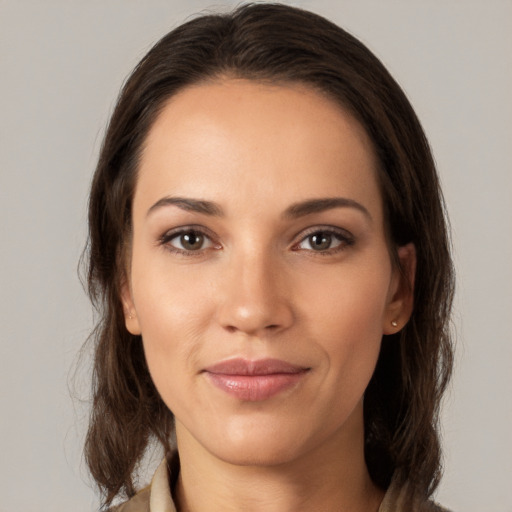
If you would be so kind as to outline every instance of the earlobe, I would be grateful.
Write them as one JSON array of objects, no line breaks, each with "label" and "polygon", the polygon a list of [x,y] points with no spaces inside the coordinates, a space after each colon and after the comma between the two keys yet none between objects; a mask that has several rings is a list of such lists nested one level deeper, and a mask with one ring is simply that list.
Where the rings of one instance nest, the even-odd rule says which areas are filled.
[{"label": "earlobe", "polygon": [[141,335],[141,330],[139,324],[139,322],[135,308],[130,287],[127,279],[125,277],[121,285],[121,298],[123,306],[123,310],[125,321],[125,325],[127,330],[133,335]]},{"label": "earlobe", "polygon": [[384,319],[383,334],[394,334],[402,329],[408,321],[413,311],[414,299],[414,286],[416,267],[416,250],[413,242],[397,248],[397,253],[399,261],[399,268],[396,268],[390,293],[390,297]]}]

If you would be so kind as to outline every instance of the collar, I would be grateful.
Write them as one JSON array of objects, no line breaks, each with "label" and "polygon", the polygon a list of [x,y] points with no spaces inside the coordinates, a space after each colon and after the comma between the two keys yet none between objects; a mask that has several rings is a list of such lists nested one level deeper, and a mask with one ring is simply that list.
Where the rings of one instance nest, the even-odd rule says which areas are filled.
[{"label": "collar", "polygon": [[[149,508],[149,512],[177,512],[173,501],[169,484],[170,479],[167,459],[164,459],[158,467],[152,479],[150,489]],[[379,508],[378,512],[393,512],[397,510],[401,510],[399,503],[403,497],[398,491],[392,481],[392,486],[388,490]]]},{"label": "collar", "polygon": [[167,460],[165,458],[158,467],[152,479],[149,503],[149,508],[150,512],[177,512],[173,502],[169,485],[169,477]]}]

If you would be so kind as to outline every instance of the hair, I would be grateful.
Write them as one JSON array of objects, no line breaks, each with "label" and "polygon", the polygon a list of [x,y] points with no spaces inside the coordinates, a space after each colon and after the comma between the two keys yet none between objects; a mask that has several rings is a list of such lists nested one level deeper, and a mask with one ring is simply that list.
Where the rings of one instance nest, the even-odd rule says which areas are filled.
[{"label": "hair", "polygon": [[268,81],[277,84],[303,84],[326,95],[361,122],[372,142],[378,161],[378,178],[382,193],[392,260],[398,265],[397,248],[412,241],[417,253],[413,312],[407,325],[397,334],[384,336],[376,369],[367,388],[364,401],[365,457],[371,479],[384,490],[394,477],[398,485],[407,485],[409,499],[427,500],[438,484],[441,470],[441,454],[438,430],[439,403],[450,376],[453,359],[449,320],[454,287],[454,280],[444,203],[431,151],[418,119],[402,90],[377,58],[361,42],[331,22],[311,12],[280,4],[246,4],[227,14],[205,14],[180,25],[161,39],[142,59],[124,85],[106,132],[89,196],[89,238],[85,253],[89,295],[100,316],[92,337],[94,344],[93,402],[85,448],[86,462],[102,493],[106,507],[117,497],[134,495],[136,470],[151,440],[158,439],[167,454],[171,451],[170,440],[174,430],[173,416],[160,397],[149,374],[140,337],[126,331],[120,289],[125,277],[125,258],[131,242],[131,208],[141,151],[147,134],[168,99],[185,87],[226,77]]}]

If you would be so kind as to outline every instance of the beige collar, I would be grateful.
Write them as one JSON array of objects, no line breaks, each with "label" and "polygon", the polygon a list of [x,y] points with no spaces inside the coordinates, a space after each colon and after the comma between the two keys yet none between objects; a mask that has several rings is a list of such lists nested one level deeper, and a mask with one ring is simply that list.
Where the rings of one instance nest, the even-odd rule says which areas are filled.
[{"label": "beige collar", "polygon": [[169,486],[169,481],[167,465],[167,461],[165,458],[158,467],[154,475],[151,483],[150,502],[149,506],[150,508],[150,512],[177,512],[173,502]]}]

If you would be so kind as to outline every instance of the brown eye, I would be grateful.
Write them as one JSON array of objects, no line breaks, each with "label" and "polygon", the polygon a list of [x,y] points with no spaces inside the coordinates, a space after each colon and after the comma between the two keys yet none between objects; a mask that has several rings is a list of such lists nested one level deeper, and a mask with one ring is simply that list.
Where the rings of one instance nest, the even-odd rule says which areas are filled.
[{"label": "brown eye", "polygon": [[162,243],[172,250],[179,253],[191,253],[195,252],[197,253],[205,249],[208,249],[214,247],[212,240],[206,235],[200,231],[191,229],[187,229],[166,235],[162,239]]},{"label": "brown eye", "polygon": [[177,237],[182,249],[187,250],[193,251],[200,250],[203,246],[205,237],[201,233],[190,231],[191,232],[184,233]]},{"label": "brown eye", "polygon": [[300,243],[295,246],[296,250],[302,250],[320,253],[331,254],[348,246],[353,245],[354,241],[353,237],[348,232],[342,231],[338,232],[337,230],[319,229],[319,230],[311,232],[300,241]]},{"label": "brown eye", "polygon": [[326,250],[331,248],[333,237],[331,233],[318,232],[308,237],[309,244],[311,248],[316,251],[321,251]]}]

